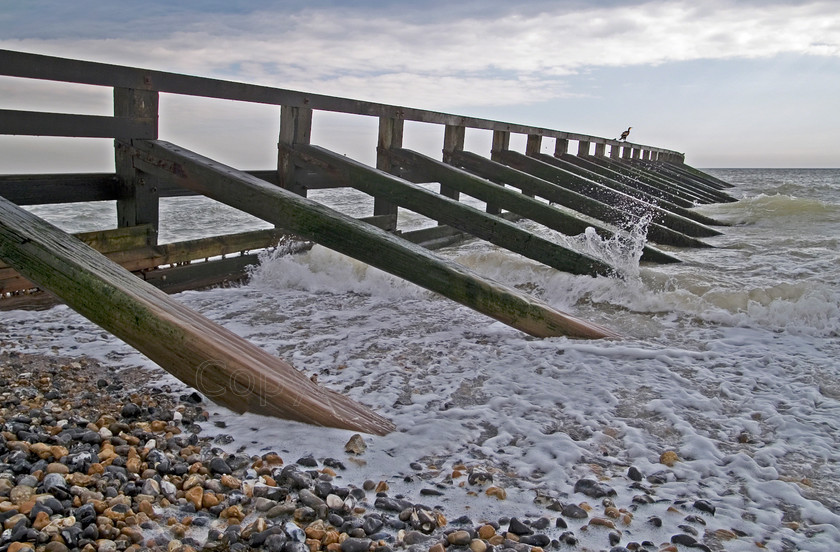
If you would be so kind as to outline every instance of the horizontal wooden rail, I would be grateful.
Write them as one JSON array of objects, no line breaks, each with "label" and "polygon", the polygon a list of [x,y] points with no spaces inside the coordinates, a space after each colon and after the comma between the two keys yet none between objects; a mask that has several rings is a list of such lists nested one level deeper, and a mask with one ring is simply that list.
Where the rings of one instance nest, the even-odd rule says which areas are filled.
[{"label": "horizontal wooden rail", "polygon": [[[148,225],[74,235],[81,241],[92,247],[129,271],[136,272],[148,271],[164,265],[189,263],[193,261],[272,247],[276,246],[284,232],[274,229],[259,230],[197,239],[160,245],[149,245],[148,234],[154,230],[149,224]],[[38,287],[21,276],[15,270],[4,263],[0,262],[0,293],[13,293]]]},{"label": "horizontal wooden rail", "polygon": [[0,133],[8,135],[22,135],[68,137],[118,138],[126,139],[133,138],[151,138],[155,136],[155,121],[148,119],[134,119],[123,117],[84,115],[10,110],[0,109]]},{"label": "horizontal wooden rail", "polygon": [[[618,147],[630,147],[658,153],[682,156],[679,152],[657,147],[623,142],[613,139],[537,127],[399,106],[303,92],[222,80],[94,62],[68,59],[0,49],[0,75],[142,90],[151,90],[167,93],[277,105],[308,108],[316,110],[390,118],[487,130],[500,131],[611,145]],[[0,123],[0,134],[5,133]]]}]

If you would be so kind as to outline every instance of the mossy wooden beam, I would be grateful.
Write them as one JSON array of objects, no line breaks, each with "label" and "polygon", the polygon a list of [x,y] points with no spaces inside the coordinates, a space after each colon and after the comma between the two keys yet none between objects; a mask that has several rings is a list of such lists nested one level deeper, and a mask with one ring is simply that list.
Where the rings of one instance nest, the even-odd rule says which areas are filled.
[{"label": "mossy wooden beam", "polygon": [[[589,227],[593,227],[601,237],[609,239],[616,233],[603,226],[581,218],[576,213],[563,210],[502,186],[458,168],[441,162],[416,152],[404,149],[390,151],[392,167],[400,172],[399,176],[417,182],[437,182],[490,204],[503,205],[506,210],[510,211],[564,234],[572,236],[584,233]],[[641,259],[648,262],[665,263],[676,263],[680,260],[653,247],[645,246]],[[452,151],[444,157],[451,162],[462,154],[462,151]]]},{"label": "mossy wooden beam", "polygon": [[588,338],[600,338],[617,336],[610,330],[561,312],[517,290],[481,277],[461,265],[440,258],[419,246],[302,197],[252,176],[169,143],[155,141],[136,143],[135,162],[143,170],[167,177],[185,187],[292,231],[298,235],[419,285],[536,337],[565,336]]},{"label": "mossy wooden beam", "polygon": [[696,203],[705,204],[718,202],[717,198],[706,190],[694,185],[686,184],[667,178],[663,175],[653,170],[645,170],[641,167],[626,163],[616,158],[589,156],[584,159],[590,162],[627,176],[638,179],[666,190],[671,189],[678,189],[689,197]]},{"label": "mossy wooden beam", "polygon": [[373,196],[382,197],[395,204],[476,236],[489,242],[561,271],[586,275],[611,275],[615,272],[607,263],[573,251],[524,230],[504,219],[484,212],[437,193],[425,189],[401,179],[320,147],[300,145],[293,152],[297,163],[308,168],[321,171],[338,181]]},{"label": "mossy wooden beam", "polygon": [[653,215],[653,221],[680,233],[696,238],[720,235],[719,231],[695,222],[620,192],[616,191],[573,173],[517,152],[506,150],[492,153],[492,159],[557,185],[588,196],[601,202],[609,204],[638,217],[649,213]]},{"label": "mossy wooden beam", "polygon": [[715,220],[690,210],[683,205],[676,204],[672,200],[677,198],[672,194],[667,192],[661,195],[654,195],[637,187],[631,186],[619,180],[603,176],[591,170],[552,156],[542,154],[534,157],[549,164],[576,174],[619,192],[643,201],[658,208],[693,221],[701,225],[717,224]]},{"label": "mossy wooden beam", "polygon": [[[470,152],[464,152],[453,158],[456,165],[472,173],[492,181],[518,188],[524,193],[535,195],[601,221],[626,229],[638,223],[639,218],[611,205],[599,201],[577,192],[567,189],[501,163],[490,160]],[[656,243],[681,247],[711,247],[706,243],[653,222],[647,226],[647,238]]]},{"label": "mossy wooden beam", "polygon": [[665,163],[668,165],[688,173],[702,178],[707,181],[711,186],[715,186],[719,189],[723,190],[731,188],[735,186],[706,172],[684,163],[679,164],[673,163]]},{"label": "mossy wooden beam", "polygon": [[698,196],[673,183],[667,183],[663,180],[644,177],[640,171],[628,169],[621,170],[617,167],[611,167],[604,163],[599,163],[599,160],[606,160],[606,156],[579,156],[568,154],[562,154],[555,157],[608,178],[622,182],[627,185],[646,192],[656,197],[663,198],[668,198],[677,205],[688,208],[693,207],[699,200]]},{"label": "mossy wooden beam", "polygon": [[59,297],[74,310],[131,345],[182,381],[192,386],[214,401],[240,413],[247,411],[324,426],[335,427],[381,435],[394,430],[394,424],[355,401],[317,386],[305,375],[287,363],[177,302],[153,286],[141,280],[80,241],[0,197],[0,257],[28,278]]},{"label": "mossy wooden beam", "polygon": [[684,181],[692,182],[709,190],[713,190],[722,193],[726,186],[720,184],[714,179],[698,170],[693,171],[689,171],[684,164],[669,163],[665,162],[660,163],[644,162],[637,162],[633,164],[652,169],[668,175],[672,178]]}]

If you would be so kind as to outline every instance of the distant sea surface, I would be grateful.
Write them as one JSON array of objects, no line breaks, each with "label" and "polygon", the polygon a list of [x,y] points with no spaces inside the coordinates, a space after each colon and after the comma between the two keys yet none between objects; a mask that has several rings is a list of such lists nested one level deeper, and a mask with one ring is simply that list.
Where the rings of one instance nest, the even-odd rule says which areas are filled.
[{"label": "distant sea surface", "polygon": [[[609,244],[592,235],[564,238],[533,223],[521,223],[535,232],[609,258],[621,270],[622,278],[592,278],[561,273],[476,239],[438,252],[488,277],[528,291],[557,308],[619,331],[625,338],[607,341],[534,339],[436,295],[318,246],[300,256],[266,255],[246,285],[178,294],[179,300],[309,373],[318,374],[321,383],[369,405],[398,424],[397,433],[372,440],[363,475],[396,474],[418,459],[446,471],[456,462],[486,466],[515,476],[506,512],[518,504],[530,511],[535,493],[570,497],[576,478],[593,475],[619,486],[629,464],[648,474],[661,470],[660,453],[673,449],[682,460],[669,470],[673,479],[657,488],[657,498],[675,500],[703,497],[718,505],[708,528],[736,529],[749,535],[742,550],[761,542],[771,549],[833,550],[840,537],[840,170],[706,169],[709,173],[730,183],[737,202],[696,207],[697,211],[724,223],[722,235],[704,239],[711,249],[666,249],[684,262],[676,265],[638,265],[638,250],[644,231],[637,228],[638,243]],[[149,361],[61,306],[46,312],[5,312],[0,320],[0,337],[19,350],[86,354],[125,365],[150,366]],[[257,452],[271,446],[294,454],[340,455],[346,434],[251,416],[236,417],[214,407],[240,445]],[[182,198],[164,204],[161,240],[172,241],[268,225],[205,200]],[[83,208],[39,207],[32,209],[67,230],[113,227],[113,205],[90,205]],[[360,194],[333,191],[311,196],[359,217],[370,214],[372,204]],[[497,507],[486,498],[455,491],[440,499],[452,509],[469,506],[475,519]],[[406,216],[406,229],[431,224],[420,216]],[[401,490],[409,496],[417,490],[405,483]]]}]

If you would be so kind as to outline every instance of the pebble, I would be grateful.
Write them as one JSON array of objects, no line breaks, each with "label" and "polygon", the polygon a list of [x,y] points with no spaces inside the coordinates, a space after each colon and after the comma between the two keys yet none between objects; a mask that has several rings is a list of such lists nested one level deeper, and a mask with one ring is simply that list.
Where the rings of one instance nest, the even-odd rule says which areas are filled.
[{"label": "pebble", "polygon": [[[0,519],[6,536],[21,540],[12,547],[7,539],[0,544],[7,551],[66,552],[71,549],[87,552],[136,552],[146,548],[171,552],[267,550],[281,552],[389,552],[404,546],[411,552],[441,551],[469,548],[470,552],[540,552],[560,546],[577,546],[579,541],[569,524],[608,539],[614,550],[642,550],[636,542],[618,547],[621,537],[616,524],[630,525],[635,507],[654,503],[654,491],[641,485],[644,475],[632,466],[627,470],[628,489],[642,489],[645,494],[635,495],[630,504],[615,504],[616,490],[592,477],[580,479],[562,497],[573,491],[602,500],[603,515],[585,503],[576,505],[548,497],[541,505],[555,515],[528,514],[529,518],[504,517],[497,522],[474,524],[470,517],[456,512],[449,523],[441,511],[389,492],[393,482],[418,483],[414,491],[425,501],[445,497],[458,483],[474,497],[481,493],[500,500],[508,498],[499,469],[455,463],[451,469],[441,469],[428,462],[411,462],[409,473],[385,474],[357,485],[341,480],[342,461],[308,454],[287,466],[275,451],[252,457],[222,452],[195,422],[208,422],[199,397],[149,391],[143,374],[126,384],[105,368],[86,360],[85,368],[61,373],[60,361],[37,360],[61,391],[53,400],[69,406],[55,411],[51,420],[36,412],[45,391],[39,387],[15,401],[0,402],[3,435],[0,439]],[[672,545],[705,547],[691,538],[706,521],[694,513],[675,523]],[[368,446],[359,434],[347,441],[347,454],[362,455]],[[694,509],[714,515],[714,505],[703,498],[693,502]],[[661,535],[662,519],[650,516],[648,530]],[[90,394],[98,379],[106,380],[107,393]],[[712,533],[719,540],[741,536],[719,529]],[[0,369],[9,370],[9,353],[0,353]],[[638,524],[633,533],[643,533],[645,524]],[[672,472],[659,472],[665,482]],[[646,479],[655,485],[657,473]],[[598,533],[598,525],[610,533]]]}]

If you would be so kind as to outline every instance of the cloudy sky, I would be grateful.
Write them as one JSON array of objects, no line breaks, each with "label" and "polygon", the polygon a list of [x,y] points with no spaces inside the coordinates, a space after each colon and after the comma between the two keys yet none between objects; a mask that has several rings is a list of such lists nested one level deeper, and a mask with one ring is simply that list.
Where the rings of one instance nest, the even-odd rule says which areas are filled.
[{"label": "cloudy sky", "polygon": [[[632,124],[632,141],[686,152],[687,163],[700,167],[840,167],[840,19],[835,1],[628,1],[494,0],[472,1],[433,0],[391,1],[288,0],[284,1],[148,0],[141,2],[86,0],[0,0],[0,48],[194,74],[475,116],[613,138]],[[271,107],[163,97],[161,111],[161,136],[243,168],[269,168],[276,154],[277,110]],[[67,170],[100,170],[110,155],[107,140],[75,140],[71,146],[57,139],[0,137],[0,172],[40,172],[30,167],[32,152]],[[109,113],[110,90],[48,85],[0,77],[0,108]],[[376,122],[336,116],[316,118],[313,141],[358,157],[372,156]],[[406,145],[440,151],[440,131],[422,126],[407,128]]]}]

